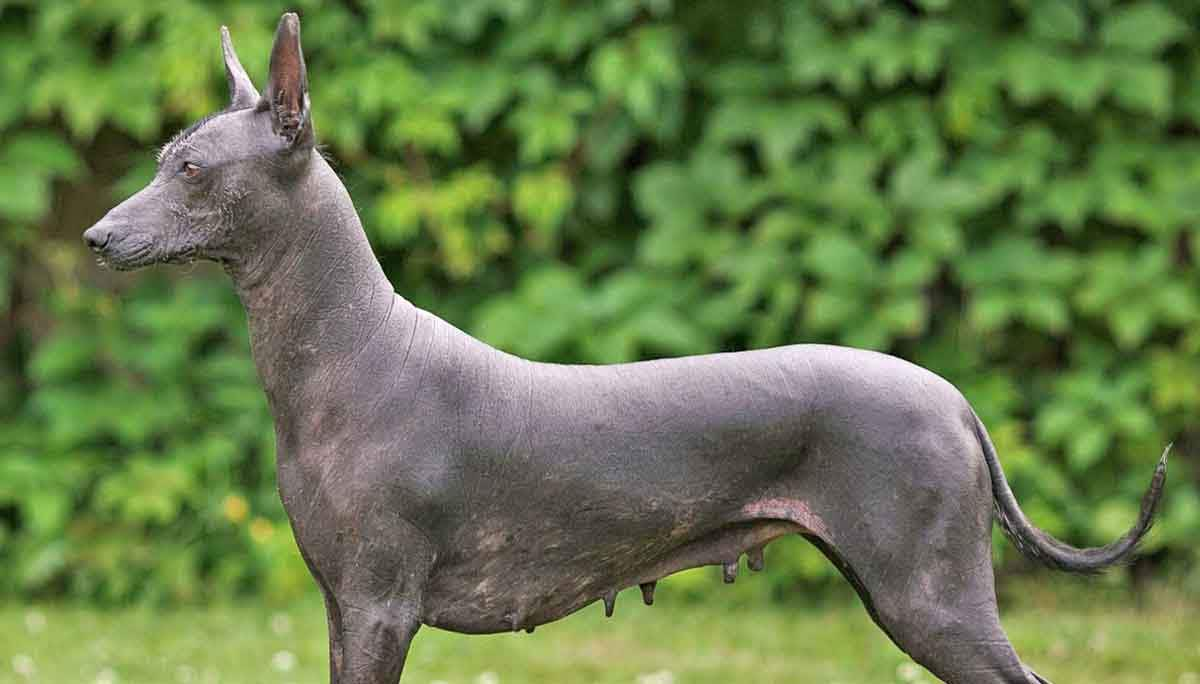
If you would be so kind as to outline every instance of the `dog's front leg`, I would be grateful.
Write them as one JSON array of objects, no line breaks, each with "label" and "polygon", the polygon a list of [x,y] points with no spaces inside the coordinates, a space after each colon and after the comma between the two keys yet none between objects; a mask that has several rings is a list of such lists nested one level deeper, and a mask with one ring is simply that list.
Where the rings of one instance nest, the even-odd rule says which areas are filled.
[{"label": "dog's front leg", "polygon": [[369,532],[357,537],[353,546],[336,548],[334,553],[305,553],[306,557],[320,556],[310,566],[324,593],[328,619],[330,650],[330,679],[332,684],[395,684],[399,681],[409,646],[420,625],[423,594],[433,558],[432,550],[423,536],[407,525],[381,526],[374,520],[360,528]]},{"label": "dog's front leg", "polygon": [[376,601],[364,603],[358,599],[332,597],[326,601],[329,620],[331,684],[396,684],[399,680],[411,641],[419,627],[417,607],[407,602]]}]

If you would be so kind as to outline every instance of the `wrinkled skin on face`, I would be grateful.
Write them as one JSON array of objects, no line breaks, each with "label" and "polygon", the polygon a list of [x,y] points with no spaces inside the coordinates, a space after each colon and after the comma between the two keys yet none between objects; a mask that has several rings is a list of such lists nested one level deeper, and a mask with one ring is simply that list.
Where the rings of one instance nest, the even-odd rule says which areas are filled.
[{"label": "wrinkled skin on face", "polygon": [[223,34],[231,107],[183,133],[165,148],[155,180],[84,233],[99,258],[118,269],[204,257],[224,264],[247,311],[252,351],[275,420],[279,490],[302,554],[326,599],[333,683],[396,684],[414,633],[424,624],[469,633],[532,629],[600,600],[611,615],[618,591],[637,586],[650,604],[656,580],[686,568],[721,564],[726,582],[736,579],[741,555],[761,569],[764,545],[783,535],[800,534],[822,550],[855,587],[875,622],[904,650],[946,682],[1044,683],[1018,659],[999,622],[990,561],[993,505],[1003,529],[1024,553],[1058,570],[1095,571],[1127,558],[1150,525],[1165,477],[1165,453],[1132,530],[1108,547],[1075,550],[1032,526],[1016,503],[983,425],[958,390],[933,373],[888,355],[815,344],[608,366],[537,364],[495,350],[397,296],[371,251],[348,193],[315,148],[298,17],[288,14],[279,22],[266,92],[260,97]]},{"label": "wrinkled skin on face", "polygon": [[177,263],[200,259],[227,261],[250,251],[255,244],[270,237],[257,231],[238,230],[255,224],[245,220],[243,200],[253,191],[256,203],[275,193],[275,204],[285,200],[280,187],[283,174],[261,176],[276,150],[263,142],[270,140],[269,122],[251,110],[234,110],[217,114],[163,149],[156,175],[148,186],[108,213],[91,231],[103,249],[97,251],[100,261],[118,270],[128,270],[156,263]]}]

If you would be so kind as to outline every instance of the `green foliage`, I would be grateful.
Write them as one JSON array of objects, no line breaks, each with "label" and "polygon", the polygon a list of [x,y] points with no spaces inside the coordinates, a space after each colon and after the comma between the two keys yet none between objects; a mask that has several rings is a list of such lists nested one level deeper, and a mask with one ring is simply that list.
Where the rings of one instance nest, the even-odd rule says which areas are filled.
[{"label": "green foliage", "polygon": [[245,342],[245,325],[232,293],[217,279],[193,279],[170,284],[152,276],[121,299],[103,291],[70,287],[51,293],[46,304],[58,323],[38,342],[26,368],[33,390],[24,403],[22,420],[5,431],[0,461],[0,496],[17,525],[3,549],[11,570],[0,577],[5,591],[60,591],[114,601],[135,593],[152,599],[198,599],[206,592],[201,577],[219,578],[229,589],[248,586],[269,575],[280,581],[273,589],[302,586],[306,571],[297,565],[269,568],[281,554],[293,555],[271,479],[273,433]]},{"label": "green foliage", "polygon": [[[896,353],[940,372],[959,386],[987,420],[1023,506],[1041,526],[1078,544],[1108,542],[1132,520],[1156,453],[1172,439],[1177,453],[1162,521],[1146,546],[1181,566],[1194,565],[1200,513],[1194,455],[1200,450],[1200,167],[1199,4],[1154,2],[842,2],[614,0],[586,3],[492,0],[331,3],[300,1],[318,138],[329,148],[398,292],[507,350],[543,360],[596,363],[813,341],[860,345]],[[115,200],[136,190],[153,168],[151,148],[188,121],[222,106],[225,96],[216,27],[229,23],[243,61],[261,86],[279,3],[177,1],[173,3],[8,2],[0,5],[0,317],[0,592],[175,600],[254,589],[286,594],[308,585],[273,489],[271,422],[248,354],[242,313],[220,274],[207,268],[109,277],[92,270],[77,234]],[[813,551],[789,547],[771,567],[774,587],[833,579],[834,571]]]}]

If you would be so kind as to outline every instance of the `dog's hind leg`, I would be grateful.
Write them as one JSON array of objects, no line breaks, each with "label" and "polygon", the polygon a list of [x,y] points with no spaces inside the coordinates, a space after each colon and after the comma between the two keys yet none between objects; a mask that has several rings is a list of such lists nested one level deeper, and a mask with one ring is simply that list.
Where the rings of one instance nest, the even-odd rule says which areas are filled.
[{"label": "dog's hind leg", "polygon": [[1042,681],[1022,664],[999,623],[991,561],[991,492],[989,479],[981,464],[972,464],[969,457],[935,454],[900,461],[914,465],[912,470],[889,481],[886,492],[862,500],[870,502],[844,516],[825,506],[827,529],[806,534],[837,566],[857,590],[873,619],[901,649],[939,678],[951,684],[1036,684]]},{"label": "dog's hind leg", "polygon": [[[873,617],[898,646],[940,679],[951,684],[1035,684],[1040,681],[1021,662],[1000,624],[993,591],[990,568],[957,566],[948,572],[926,568],[906,568],[913,573],[907,587],[898,594],[877,596],[878,592],[869,592],[873,605]],[[962,576],[963,571],[986,574],[986,579]]]},{"label": "dog's hind leg", "polygon": [[945,544],[922,548],[898,539],[889,558],[883,548],[875,558],[854,560],[818,539],[809,537],[835,564],[855,587],[873,619],[899,647],[940,679],[951,684],[1036,684],[1045,681],[1024,667],[1000,625],[994,591],[990,555],[982,544]]}]

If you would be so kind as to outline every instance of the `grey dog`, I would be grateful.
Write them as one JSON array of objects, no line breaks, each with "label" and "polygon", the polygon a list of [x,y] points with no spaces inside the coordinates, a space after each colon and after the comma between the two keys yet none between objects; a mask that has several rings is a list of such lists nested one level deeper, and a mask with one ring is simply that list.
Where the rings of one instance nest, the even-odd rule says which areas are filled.
[{"label": "grey dog", "polygon": [[999,624],[990,554],[993,513],[1012,542],[1027,555],[1059,570],[1094,572],[1128,557],[1150,526],[1165,480],[1165,451],[1130,532],[1104,548],[1077,549],[1056,541],[1026,520],[1009,488],[986,430],[960,391],[934,373],[885,354],[832,346],[806,345],[606,366],[558,365],[526,361],[490,347],[397,295],[374,256],[346,189],[316,149],[297,15],[285,14],[278,25],[264,95],[253,86],[222,28],[222,44],[231,98],[228,108],[184,130],[162,150],[155,180],[84,233],[85,240],[104,262],[119,269],[204,257],[221,263],[232,278],[249,319],[252,351],[275,420],[279,490],[301,552],[323,593],[327,610],[333,683],[396,684],[412,638],[422,624],[470,634],[534,628],[602,599],[609,613],[618,590],[638,585],[649,604],[656,580],[686,568],[721,564],[731,582],[742,554],[759,570],[764,545],[784,535],[801,534],[825,554],[856,589],[872,618],[900,648],[948,683],[1045,683],[1022,663]]}]

